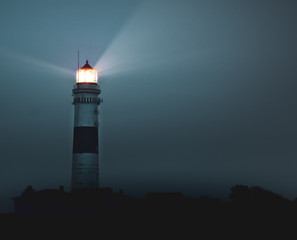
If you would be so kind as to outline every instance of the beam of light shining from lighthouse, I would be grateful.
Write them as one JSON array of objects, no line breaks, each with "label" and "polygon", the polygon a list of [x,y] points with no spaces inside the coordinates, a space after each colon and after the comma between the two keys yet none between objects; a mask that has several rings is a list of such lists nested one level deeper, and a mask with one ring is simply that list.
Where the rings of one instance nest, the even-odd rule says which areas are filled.
[{"label": "beam of light shining from lighthouse", "polygon": [[143,14],[146,10],[146,4],[142,3],[135,11],[133,15],[129,19],[126,23],[121,29],[105,51],[101,56],[95,65],[96,70],[100,69],[100,75],[111,75],[129,71],[149,66],[149,62],[156,54],[156,52],[151,52],[148,54],[146,47],[145,47],[150,40],[148,35],[151,34],[146,29],[139,24],[141,21]]},{"label": "beam of light shining from lighthouse", "polygon": [[171,11],[166,4],[160,4],[158,11],[154,7],[154,3],[146,2],[140,5],[135,12],[123,27],[100,58],[95,65],[96,70],[100,67],[100,75],[110,75],[133,71],[144,70],[151,70],[158,66],[162,66],[165,71],[166,66],[170,68],[177,65],[183,65],[187,60],[189,64],[195,60],[195,63],[204,64],[201,59],[209,59],[209,57],[205,57],[206,52],[199,52],[200,56],[196,53],[202,48],[197,47],[196,34],[193,41],[184,39],[193,39],[193,37],[186,36],[193,33],[192,29],[186,31],[181,29],[181,31],[178,29],[183,28],[182,23],[188,24],[186,20],[176,18],[174,9],[180,7],[178,1],[173,4]]},{"label": "beam of light shining from lighthouse", "polygon": [[1,50],[2,53],[16,60],[32,65],[34,65],[40,68],[51,70],[54,72],[62,73],[68,75],[73,75],[73,71],[70,70],[56,65],[45,61],[40,59],[35,58],[30,56],[28,56],[18,53],[10,51],[6,49],[7,50]]}]

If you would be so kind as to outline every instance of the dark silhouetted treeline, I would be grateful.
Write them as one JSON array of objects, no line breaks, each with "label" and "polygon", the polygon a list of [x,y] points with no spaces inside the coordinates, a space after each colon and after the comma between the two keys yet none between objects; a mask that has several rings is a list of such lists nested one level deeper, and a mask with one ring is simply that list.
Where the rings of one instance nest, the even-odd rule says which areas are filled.
[{"label": "dark silhouetted treeline", "polygon": [[295,229],[297,214],[297,201],[292,201],[270,191],[265,190],[259,187],[250,187],[242,185],[236,185],[230,189],[229,201],[223,201],[219,199],[204,196],[197,198],[188,197],[179,192],[162,192],[148,193],[145,197],[140,199],[126,195],[123,191],[113,192],[111,188],[89,189],[77,189],[66,193],[63,188],[57,189],[48,189],[36,191],[29,185],[19,197],[13,197],[15,213],[2,215],[0,219],[8,223],[24,225],[29,223],[38,225],[43,222],[54,226],[75,227],[80,227],[105,229],[122,227],[126,229],[149,231],[150,227],[163,229],[171,228],[171,232],[183,227],[201,231],[205,228],[213,227],[211,234],[219,233],[217,231],[231,232],[240,229],[247,232],[250,227],[262,229],[267,228],[275,230],[282,226]]},{"label": "dark silhouetted treeline", "polygon": [[14,215],[21,216],[64,215],[86,215],[91,214],[93,215],[106,213],[113,214],[123,213],[138,214],[158,214],[156,215],[182,213],[192,215],[226,214],[228,212],[244,214],[254,214],[258,215],[265,214],[277,214],[295,212],[297,209],[297,201],[291,201],[281,196],[270,191],[265,190],[259,187],[250,187],[243,185],[236,185],[230,189],[229,201],[223,201],[219,199],[203,196],[198,198],[186,197],[180,192],[155,192],[149,193],[143,198],[136,198],[126,195],[122,190],[119,192],[113,192],[111,188],[87,189],[75,189],[70,192],[65,192],[63,188],[57,189],[48,189],[36,191],[29,185],[20,196],[12,198],[14,202]]}]

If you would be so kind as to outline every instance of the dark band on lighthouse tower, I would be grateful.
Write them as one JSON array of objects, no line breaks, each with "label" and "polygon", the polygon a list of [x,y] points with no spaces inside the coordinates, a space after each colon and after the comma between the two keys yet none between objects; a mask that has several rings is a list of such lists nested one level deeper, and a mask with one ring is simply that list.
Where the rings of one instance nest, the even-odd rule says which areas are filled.
[{"label": "dark band on lighthouse tower", "polygon": [[100,88],[97,82],[97,71],[90,66],[86,60],[86,64],[81,68],[79,68],[76,74],[76,83],[72,91],[74,97],[73,102],[75,110],[74,119],[73,149],[72,170],[72,174],[71,185],[72,189],[83,188],[99,188],[99,179],[98,138],[98,106],[101,101],[99,97],[100,92]]}]

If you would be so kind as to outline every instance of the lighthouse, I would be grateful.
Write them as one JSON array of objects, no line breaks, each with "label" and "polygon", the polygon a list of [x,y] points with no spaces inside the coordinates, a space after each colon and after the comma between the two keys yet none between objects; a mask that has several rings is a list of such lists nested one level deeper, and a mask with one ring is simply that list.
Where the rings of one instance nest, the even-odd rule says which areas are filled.
[{"label": "lighthouse", "polygon": [[76,83],[72,91],[73,93],[74,117],[73,148],[72,165],[72,170],[71,189],[93,189],[99,187],[99,160],[98,155],[99,151],[98,134],[98,128],[99,124],[98,119],[98,106],[101,101],[99,97],[100,92],[100,88],[98,84],[98,75],[96,70],[91,67],[87,60],[85,65],[77,70],[76,75]]}]

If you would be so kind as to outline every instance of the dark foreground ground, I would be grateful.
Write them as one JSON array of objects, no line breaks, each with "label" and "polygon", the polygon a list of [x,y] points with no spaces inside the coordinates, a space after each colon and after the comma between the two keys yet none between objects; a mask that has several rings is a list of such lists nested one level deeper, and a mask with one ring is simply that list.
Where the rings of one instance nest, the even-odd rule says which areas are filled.
[{"label": "dark foreground ground", "polygon": [[246,209],[218,210],[214,211],[206,209],[201,211],[186,212],[182,211],[163,211],[131,212],[123,210],[118,212],[104,212],[94,215],[89,214],[85,215],[43,216],[18,216],[10,214],[0,216],[2,234],[7,230],[11,236],[19,236],[19,234],[24,237],[32,236],[63,237],[61,236],[74,237],[80,236],[85,239],[89,237],[100,239],[100,236],[108,237],[108,239],[137,237],[138,239],[142,239],[146,237],[168,239],[175,237],[186,239],[190,238],[203,239],[224,238],[240,239],[244,238],[257,239],[293,239],[297,237],[297,211],[283,211],[280,209],[277,211],[256,211]]}]

